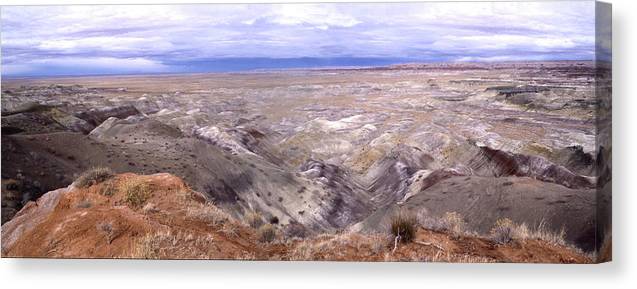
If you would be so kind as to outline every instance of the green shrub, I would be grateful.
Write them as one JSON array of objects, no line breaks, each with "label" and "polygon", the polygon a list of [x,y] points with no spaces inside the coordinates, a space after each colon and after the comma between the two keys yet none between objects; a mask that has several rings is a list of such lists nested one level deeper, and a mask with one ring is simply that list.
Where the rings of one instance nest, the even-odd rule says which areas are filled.
[{"label": "green shrub", "polygon": [[75,181],[75,185],[80,188],[87,188],[91,186],[105,181],[113,177],[115,175],[110,168],[102,167],[95,167],[86,171],[79,176]]}]

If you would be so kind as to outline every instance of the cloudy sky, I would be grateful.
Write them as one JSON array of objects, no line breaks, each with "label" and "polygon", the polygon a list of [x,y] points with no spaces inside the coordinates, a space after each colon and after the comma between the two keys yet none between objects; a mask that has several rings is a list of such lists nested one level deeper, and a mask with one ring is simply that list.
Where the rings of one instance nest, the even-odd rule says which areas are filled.
[{"label": "cloudy sky", "polygon": [[593,0],[566,2],[512,2],[438,3],[282,4],[146,6],[14,6],[1,8],[2,76],[17,76],[193,72],[313,66],[378,65],[400,62],[538,60],[563,59],[593,59],[595,40],[595,9]]}]

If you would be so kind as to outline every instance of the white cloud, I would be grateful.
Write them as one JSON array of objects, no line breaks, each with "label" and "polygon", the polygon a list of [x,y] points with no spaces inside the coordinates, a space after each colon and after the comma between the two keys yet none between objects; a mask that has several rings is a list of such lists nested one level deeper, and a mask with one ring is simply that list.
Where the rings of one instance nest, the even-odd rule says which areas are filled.
[{"label": "white cloud", "polygon": [[327,29],[330,27],[351,27],[362,22],[351,15],[344,13],[342,13],[330,5],[314,4],[284,4],[280,5],[274,5],[270,10],[272,11],[265,18],[272,22],[272,23],[284,25],[302,25],[307,24],[322,29]]},{"label": "white cloud", "polygon": [[[417,59],[432,59],[453,60],[466,58],[481,59],[517,52],[543,52],[550,56],[552,51],[561,51],[559,57],[582,57],[583,51],[594,48],[594,1],[561,1],[557,2],[447,2],[425,3],[279,4],[176,5],[74,6],[2,6],[2,60],[5,65],[23,66],[41,59],[84,58],[145,59],[161,63],[171,63],[225,57],[326,57],[350,56],[371,57],[407,57]],[[571,55],[563,51],[574,51]]]}]

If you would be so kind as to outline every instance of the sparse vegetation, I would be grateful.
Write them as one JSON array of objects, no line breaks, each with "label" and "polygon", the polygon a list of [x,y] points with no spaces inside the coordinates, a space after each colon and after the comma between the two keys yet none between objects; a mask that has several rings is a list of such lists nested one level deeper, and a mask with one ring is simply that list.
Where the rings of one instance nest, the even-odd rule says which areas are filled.
[{"label": "sparse vegetation", "polygon": [[305,240],[301,242],[298,245],[292,249],[289,255],[289,259],[292,261],[314,260],[314,255],[316,252],[316,246],[313,242]]},{"label": "sparse vegetation", "polygon": [[533,229],[529,229],[525,223],[516,227],[516,237],[522,239],[531,239],[542,240],[547,242],[553,245],[572,246],[566,242],[566,232],[563,227],[557,232],[552,230],[548,228],[548,224],[545,220],[541,220],[537,226]]},{"label": "sparse vegetation", "polygon": [[115,183],[114,180],[110,179],[103,183],[99,191],[100,194],[106,196],[111,196],[115,194],[117,188]]},{"label": "sparse vegetation", "polygon": [[536,228],[530,229],[525,223],[517,224],[508,218],[504,218],[496,221],[488,236],[493,242],[500,244],[505,244],[510,242],[513,240],[541,240],[553,245],[556,245],[569,247],[576,249],[575,247],[567,243],[565,238],[566,234],[564,228],[557,232],[553,231],[547,227],[547,224],[544,220],[540,221]]},{"label": "sparse vegetation", "polygon": [[512,241],[515,237],[516,225],[511,220],[507,218],[503,218],[496,221],[495,225],[493,227],[490,232],[490,239],[494,242],[500,244],[506,244]]},{"label": "sparse vegetation", "polygon": [[226,223],[230,218],[228,214],[215,207],[211,205],[205,205],[189,207],[186,214],[187,218],[204,222],[212,226],[218,226]]},{"label": "sparse vegetation", "polygon": [[257,212],[252,212],[246,214],[245,219],[246,223],[251,227],[255,229],[257,229],[264,225],[263,217]]},{"label": "sparse vegetation", "polygon": [[142,179],[138,178],[127,178],[120,183],[120,189],[124,194],[124,201],[130,205],[134,207],[138,207],[144,204],[151,194],[151,185]]},{"label": "sparse vegetation", "polygon": [[263,243],[268,243],[273,242],[276,236],[276,229],[273,225],[269,224],[263,224],[257,231],[258,240]]},{"label": "sparse vegetation", "polygon": [[115,236],[113,227],[112,223],[108,222],[103,222],[96,225],[96,229],[104,235],[108,244],[111,244]]},{"label": "sparse vegetation", "polygon": [[455,212],[448,212],[446,213],[445,213],[442,219],[445,226],[447,230],[455,236],[458,236],[464,234],[466,230],[466,223],[463,218],[459,213]]},{"label": "sparse vegetation", "polygon": [[416,233],[417,227],[417,221],[416,217],[408,214],[404,212],[400,212],[391,219],[390,230],[392,235],[398,237],[401,242],[411,242],[414,238]]},{"label": "sparse vegetation", "polygon": [[446,231],[450,233],[456,237],[467,234],[466,229],[466,223],[460,214],[455,212],[447,212],[441,218],[436,218],[424,215],[419,216],[418,220],[421,226],[424,228],[435,231]]},{"label": "sparse vegetation", "polygon": [[[488,236],[481,236],[467,232],[464,220],[458,213],[447,213],[438,218],[429,217],[424,214],[416,216],[401,210],[391,220],[391,228],[385,234],[362,234],[343,230],[317,235],[309,234],[302,224],[293,221],[283,226],[276,226],[280,221],[277,216],[269,214],[264,217],[256,212],[249,212],[243,222],[236,221],[229,215],[205,200],[186,197],[193,195],[178,182],[172,182],[164,176],[140,177],[126,175],[117,179],[105,181],[117,185],[118,196],[122,196],[124,202],[143,209],[136,213],[144,219],[153,220],[150,224],[141,226],[134,221],[128,221],[126,226],[119,226],[123,220],[112,219],[90,224],[96,229],[89,232],[97,235],[98,245],[107,254],[118,254],[135,258],[154,259],[170,258],[201,259],[219,258],[238,259],[302,260],[407,261],[455,262],[495,262],[505,260],[522,260],[562,262],[583,262],[595,256],[585,254],[572,247],[555,249],[559,257],[542,253],[543,246],[564,245],[564,230],[556,234],[549,230],[545,222],[541,222],[535,229],[529,229],[526,224],[518,225],[508,219],[497,220]],[[94,198],[103,193],[99,190],[77,190],[83,195],[77,199],[77,206],[90,201],[97,207],[113,204],[109,202],[96,202]],[[509,245],[512,240],[522,240],[541,239],[547,242],[533,242],[533,246],[522,247]],[[419,223],[435,229],[440,232],[419,230]],[[511,248],[529,251],[529,255],[511,253]],[[485,242],[486,238],[501,245],[494,248],[492,242]],[[503,257],[494,257],[493,250],[497,250]],[[157,218],[168,218],[165,223],[157,222]],[[184,206],[176,209],[168,203]],[[285,238],[292,232],[297,237]],[[467,238],[454,238],[461,233]],[[108,244],[117,243],[117,245],[105,246],[103,239]],[[153,190],[156,198],[149,199]],[[159,211],[158,203],[162,214],[150,214]],[[91,210],[84,213],[95,213],[99,210]],[[131,246],[120,247],[120,244],[131,244]]]},{"label": "sparse vegetation", "polygon": [[75,185],[80,188],[87,188],[94,185],[105,181],[113,177],[115,175],[110,168],[102,167],[95,167],[86,171],[79,176],[75,181]]},{"label": "sparse vegetation", "polygon": [[179,259],[209,259],[211,250],[217,251],[213,237],[209,235],[200,235],[196,236],[191,233],[182,231],[177,232],[165,231],[150,233],[136,240],[131,250],[130,257],[144,259],[161,259],[169,257]]},{"label": "sparse vegetation", "polygon": [[161,240],[163,236],[160,232],[157,234],[149,234],[139,239],[133,247],[132,249],[131,256],[132,258],[145,259],[160,259],[160,252]]}]

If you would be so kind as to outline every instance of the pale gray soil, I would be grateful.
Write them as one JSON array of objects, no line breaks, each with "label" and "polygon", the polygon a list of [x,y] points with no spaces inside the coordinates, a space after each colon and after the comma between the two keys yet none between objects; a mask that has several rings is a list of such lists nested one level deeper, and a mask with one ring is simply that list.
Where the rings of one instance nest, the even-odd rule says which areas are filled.
[{"label": "pale gray soil", "polygon": [[[193,188],[206,194],[210,200],[237,217],[253,209],[267,216],[277,216],[284,224],[297,222],[309,232],[337,230],[383,230],[384,223],[398,208],[438,216],[453,210],[463,215],[472,230],[486,232],[497,219],[505,217],[534,226],[545,220],[554,231],[565,227],[568,240],[590,250],[595,244],[595,207],[600,202],[610,203],[610,193],[596,197],[597,188],[610,183],[610,146],[596,147],[596,125],[610,122],[594,93],[594,68],[591,62],[400,65],[374,69],[285,71],[249,73],[2,80],[2,178],[24,201],[16,202],[15,194],[3,194],[3,224],[25,202],[53,189],[68,186],[80,172],[94,166],[107,166],[118,172],[154,173],[167,172],[181,177]],[[601,125],[600,135],[610,135],[610,125]]]}]

